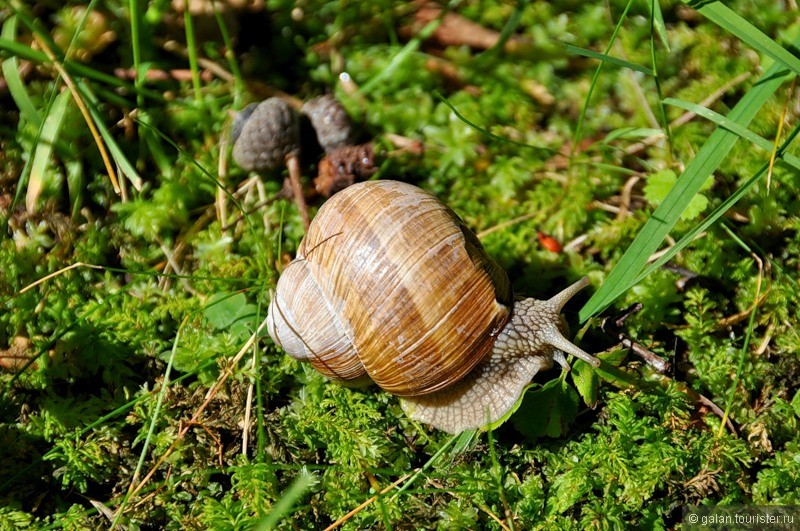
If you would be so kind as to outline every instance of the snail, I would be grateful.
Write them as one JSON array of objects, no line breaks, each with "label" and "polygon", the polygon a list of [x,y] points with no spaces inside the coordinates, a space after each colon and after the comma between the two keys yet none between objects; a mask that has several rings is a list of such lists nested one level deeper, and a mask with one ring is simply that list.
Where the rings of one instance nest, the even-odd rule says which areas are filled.
[{"label": "snail", "polygon": [[410,184],[393,181],[365,181],[337,193],[322,206],[300,244],[297,256],[282,272],[268,309],[267,329],[274,342],[296,359],[307,361],[328,378],[351,386],[374,382],[385,391],[400,396],[403,409],[413,419],[450,433],[483,427],[504,417],[513,407],[525,387],[538,371],[552,367],[554,360],[566,366],[561,350],[598,367],[600,361],[563,337],[568,330],[559,312],[572,296],[589,283],[586,277],[546,301],[529,298],[515,300],[506,272],[488,256],[479,241],[454,212],[430,194]]}]

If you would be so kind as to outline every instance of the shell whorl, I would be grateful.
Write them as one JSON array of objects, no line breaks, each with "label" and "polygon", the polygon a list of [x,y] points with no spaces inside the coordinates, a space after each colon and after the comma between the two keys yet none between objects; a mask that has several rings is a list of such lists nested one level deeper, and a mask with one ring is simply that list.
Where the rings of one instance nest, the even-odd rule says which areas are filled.
[{"label": "shell whorl", "polygon": [[402,396],[416,396],[438,391],[465,377],[491,350],[497,335],[509,318],[513,295],[506,273],[488,256],[474,235],[464,225],[457,215],[428,193],[408,184],[390,181],[372,181],[354,185],[336,194],[321,208],[303,240],[295,260],[284,270],[269,309],[268,333],[292,356],[311,362],[323,374],[337,380],[362,380],[365,371],[384,390]]}]

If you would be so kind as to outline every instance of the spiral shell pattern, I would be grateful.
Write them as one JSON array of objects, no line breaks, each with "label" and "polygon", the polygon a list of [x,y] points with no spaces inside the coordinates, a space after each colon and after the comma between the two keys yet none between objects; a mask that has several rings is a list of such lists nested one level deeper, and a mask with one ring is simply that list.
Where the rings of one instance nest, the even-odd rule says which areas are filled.
[{"label": "spiral shell pattern", "polygon": [[476,237],[453,211],[428,193],[412,185],[391,181],[362,182],[339,192],[322,206],[301,243],[297,256],[282,273],[269,309],[268,331],[277,344],[294,357],[309,362],[330,379],[360,383],[368,376],[384,390],[400,396],[420,396],[448,387],[468,374],[491,350],[497,335],[508,320],[514,297],[507,275],[487,254]]}]

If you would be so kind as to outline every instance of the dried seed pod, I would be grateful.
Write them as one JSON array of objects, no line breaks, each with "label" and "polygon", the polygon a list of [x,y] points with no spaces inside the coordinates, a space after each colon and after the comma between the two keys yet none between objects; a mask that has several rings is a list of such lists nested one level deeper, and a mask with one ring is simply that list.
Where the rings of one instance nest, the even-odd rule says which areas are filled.
[{"label": "dried seed pod", "polygon": [[299,118],[296,112],[283,100],[273,97],[256,104],[250,104],[235,117],[230,134],[233,144],[233,158],[239,166],[250,171],[266,171],[274,169],[285,164],[289,171],[289,178],[294,198],[300,212],[305,227],[309,227],[309,218],[300,180],[299,154],[300,150]]},{"label": "dried seed pod", "polygon": [[336,98],[331,95],[324,95],[310,100],[303,105],[302,112],[307,115],[316,132],[317,138],[321,147],[327,152],[351,143],[353,138],[353,132],[348,114]]},{"label": "dried seed pod", "polygon": [[233,157],[238,165],[249,171],[261,171],[270,170],[284,165],[287,156],[299,153],[300,145],[298,115],[289,105],[279,98],[270,98],[257,104],[252,104],[244,109],[235,119],[231,133],[231,137],[234,142]]},{"label": "dried seed pod", "polygon": [[514,301],[511,285],[504,271],[488,256],[478,240],[455,213],[430,194],[409,184],[390,181],[361,182],[336,194],[322,206],[302,242],[295,260],[284,269],[269,307],[267,329],[274,341],[293,357],[308,362],[332,380],[353,384],[371,380],[388,392],[402,396],[402,405],[410,417],[451,433],[482,427],[501,418],[511,409],[532,377],[555,362],[566,363],[559,351],[570,353],[597,367],[600,361],[565,339],[566,327],[559,313],[564,304],[589,282],[585,278],[545,302],[530,298]]},{"label": "dried seed pod", "polygon": [[244,127],[259,104],[259,102],[254,102],[249,104],[235,115],[233,121],[230,131],[230,144],[235,145],[241,134]]},{"label": "dried seed pod", "polygon": [[366,180],[376,173],[378,169],[375,165],[373,147],[371,143],[352,146],[343,146],[330,151],[318,164],[318,175],[314,180],[315,187],[318,193],[324,197],[330,197],[335,193],[359,181]]}]

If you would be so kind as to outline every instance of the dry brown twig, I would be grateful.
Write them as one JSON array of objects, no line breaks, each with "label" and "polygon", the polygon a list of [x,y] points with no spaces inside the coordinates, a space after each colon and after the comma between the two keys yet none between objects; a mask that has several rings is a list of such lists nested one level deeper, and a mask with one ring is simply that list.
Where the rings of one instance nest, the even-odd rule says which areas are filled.
[{"label": "dry brown twig", "polygon": [[616,316],[603,319],[601,326],[602,330],[619,341],[623,347],[627,348],[642,359],[646,363],[659,373],[663,374],[669,371],[671,367],[670,363],[643,346],[629,338],[622,330],[624,321],[634,314],[642,310],[644,305],[637,303],[624,310]]},{"label": "dry brown twig", "polygon": [[[172,69],[168,70],[158,69],[149,69],[144,72],[143,77],[145,81],[155,82],[166,81],[191,82],[193,78],[192,70],[188,69]],[[135,80],[137,74],[135,69],[131,68],[115,68],[113,72],[114,76],[120,79],[127,80]],[[199,72],[200,79],[205,82],[209,82],[214,79],[214,75],[210,69],[204,69]]]},{"label": "dry brown twig", "polygon": [[[370,498],[343,516],[323,530],[326,531],[331,531],[337,528],[343,524],[388,492],[410,477],[411,474],[406,474],[386,487]],[[415,470],[417,473],[420,469]]]},{"label": "dry brown twig", "polygon": [[626,217],[630,213],[630,208],[632,191],[635,186],[641,179],[639,175],[634,175],[627,180],[620,196],[620,204],[619,211],[615,220],[620,221]]},{"label": "dry brown twig", "polygon": [[637,303],[624,310],[617,316],[604,319],[601,325],[602,330],[621,342],[622,346],[629,349],[638,356],[649,366],[655,370],[662,384],[669,382],[674,382],[678,384],[681,391],[685,394],[696,404],[700,404],[706,407],[723,421],[723,426],[727,426],[733,435],[738,436],[736,428],[721,408],[708,398],[690,388],[683,382],[679,382],[674,380],[666,374],[672,368],[670,363],[653,352],[628,338],[621,330],[622,325],[626,319],[643,308],[642,303]]},{"label": "dry brown twig", "polygon": [[[434,42],[443,47],[465,45],[478,50],[487,50],[498,44],[501,35],[498,31],[491,30],[455,12],[446,12],[442,18],[442,6],[436,3],[424,0],[415,2],[418,7],[414,16],[415,22],[410,27],[402,28],[401,32],[410,35],[415,35],[423,27],[441,17],[441,23],[434,31],[429,40]],[[523,39],[517,36],[512,36],[505,44],[504,49],[511,52],[522,43]]]},{"label": "dry brown twig", "polygon": [[[132,478],[130,486],[128,490],[128,498],[130,499],[137,495],[141,490],[152,478],[155,473],[172,453],[174,452],[178,445],[185,437],[193,423],[197,423],[200,417],[208,406],[213,398],[218,393],[222,386],[233,373],[231,369],[226,369],[220,375],[214,385],[209,389],[203,402],[197,409],[189,420],[179,431],[177,436],[168,448],[159,458],[140,482],[136,484],[136,477]],[[266,317],[256,330],[228,364],[228,367],[234,367],[238,365],[242,358],[255,343],[267,323]],[[161,385],[166,385],[166,381]]]}]

